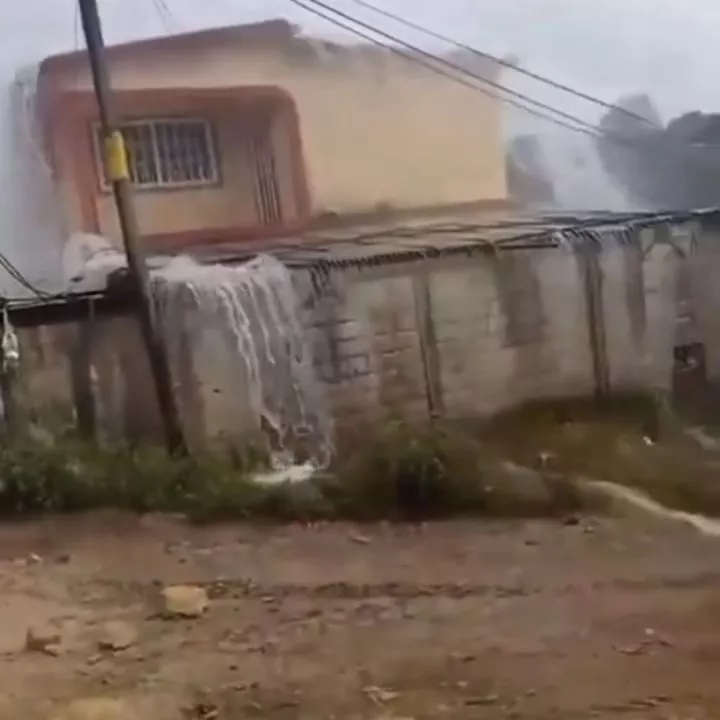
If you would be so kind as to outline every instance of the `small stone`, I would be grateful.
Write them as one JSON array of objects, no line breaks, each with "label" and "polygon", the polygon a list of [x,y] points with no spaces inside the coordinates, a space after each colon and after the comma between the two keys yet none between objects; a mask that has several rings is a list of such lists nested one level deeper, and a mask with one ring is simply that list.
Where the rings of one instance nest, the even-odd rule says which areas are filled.
[{"label": "small stone", "polygon": [[350,539],[353,543],[364,545],[368,545],[372,542],[371,538],[363,535],[357,534],[351,534]]},{"label": "small stone", "polygon": [[465,706],[480,706],[491,705],[496,704],[499,700],[499,696],[495,694],[490,694],[485,696],[479,697],[470,698],[465,701]]},{"label": "small stone", "polygon": [[362,689],[364,693],[374,704],[383,704],[391,702],[399,697],[399,693],[383,688],[375,686],[369,686]]},{"label": "small stone", "polygon": [[642,644],[639,645],[623,647],[621,646],[616,646],[615,650],[620,653],[631,656],[643,654],[646,650],[646,647]]},{"label": "small stone", "polygon": [[58,713],[52,716],[52,720],[135,720],[136,714],[124,701],[107,698],[88,698],[73,701]]},{"label": "small stone", "polygon": [[163,606],[163,613],[166,617],[175,618],[195,618],[199,617],[207,610],[208,604],[208,597],[206,592],[202,587],[192,586],[171,586],[164,589],[161,594]]},{"label": "small stone", "polygon": [[98,641],[99,648],[103,650],[119,651],[127,649],[136,643],[138,638],[138,634],[135,628],[131,625],[122,621],[111,621],[104,624],[101,630],[101,636]]},{"label": "small stone", "polygon": [[199,720],[216,720],[219,716],[219,709],[211,702],[198,702],[191,706],[186,708],[186,715],[191,718]]},{"label": "small stone", "polygon": [[42,650],[42,652],[47,655],[53,657],[58,657],[63,654],[62,647],[59,645],[51,644],[46,646]]},{"label": "small stone", "polygon": [[57,647],[61,646],[62,636],[59,628],[48,625],[46,626],[32,626],[27,629],[26,636],[25,647],[28,651],[53,653],[48,651],[48,648]]}]

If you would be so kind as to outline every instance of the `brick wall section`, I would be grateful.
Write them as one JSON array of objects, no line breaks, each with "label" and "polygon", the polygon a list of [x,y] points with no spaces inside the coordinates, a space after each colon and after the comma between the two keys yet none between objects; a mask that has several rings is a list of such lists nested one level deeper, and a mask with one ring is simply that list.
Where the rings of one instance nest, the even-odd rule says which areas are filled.
[{"label": "brick wall section", "polygon": [[333,271],[321,281],[322,287],[318,289],[305,277],[296,283],[304,290],[305,319],[318,377],[325,386],[331,411],[340,431],[395,417],[427,417],[427,397],[414,297],[412,273],[408,265],[390,268],[349,269]]},{"label": "brick wall section", "polygon": [[[573,255],[556,249],[451,260],[427,260],[395,268],[392,274],[375,269],[334,272],[329,302],[317,304],[308,321],[319,375],[326,384],[336,419],[342,424],[357,422],[360,417],[393,416],[428,417],[428,384],[440,390],[440,410],[449,416],[488,415],[533,397],[591,393],[594,387],[582,287],[578,282],[577,265]],[[418,288],[427,285],[429,319],[418,308]],[[436,362],[429,362],[428,352]]]},{"label": "brick wall section", "polygon": [[[319,376],[326,386],[334,416],[341,427],[393,416],[417,418],[429,416],[429,403],[440,414],[452,417],[489,415],[534,398],[593,394],[597,388],[581,257],[563,249],[513,251],[447,260],[426,260],[386,269],[335,270],[328,278],[323,301],[319,292],[307,319]],[[654,244],[656,230],[643,231],[644,246],[632,239],[623,246],[611,242],[599,256],[601,297],[597,321],[604,331],[603,357],[612,390],[667,390],[671,387],[675,313],[676,256],[667,244]],[[427,301],[421,309],[417,303],[425,290]]]}]

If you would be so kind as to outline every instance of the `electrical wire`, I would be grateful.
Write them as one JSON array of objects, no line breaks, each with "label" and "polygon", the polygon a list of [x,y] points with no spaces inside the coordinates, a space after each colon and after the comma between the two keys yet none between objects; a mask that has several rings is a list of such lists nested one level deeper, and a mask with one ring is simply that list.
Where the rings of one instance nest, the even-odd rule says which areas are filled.
[{"label": "electrical wire", "polygon": [[[510,89],[459,66],[446,59],[432,54],[339,10],[333,8],[320,0],[289,0],[295,5],[357,35],[378,46],[410,61],[416,62],[436,73],[531,114],[560,126],[598,138],[607,137],[611,134],[599,130],[590,124],[570,114]],[[392,45],[387,45],[353,26],[359,26],[405,48],[406,52]],[[495,92],[464,79],[455,73],[461,74],[499,91]],[[350,25],[326,13],[333,13],[354,25]],[[529,103],[539,109],[528,106],[519,101]],[[625,143],[628,141],[618,137],[617,141]],[[547,115],[548,112],[558,116]]]},{"label": "electrical wire", "polygon": [[624,108],[616,104],[610,103],[523,67],[510,61],[483,51],[439,33],[374,5],[366,0],[351,0],[351,2],[414,30],[424,33],[428,36],[454,46],[475,56],[492,62],[517,72],[532,79],[606,109],[616,111],[636,121],[641,122],[655,129],[665,129],[651,120]]},{"label": "electrical wire", "polygon": [[4,269],[12,279],[40,299],[48,299],[54,297],[54,295],[38,288],[30,282],[8,258],[4,254],[0,252],[0,267]]},{"label": "electrical wire", "polygon": [[[294,5],[358,36],[385,50],[423,66],[433,72],[559,126],[638,152],[647,152],[648,148],[639,137],[629,138],[594,126],[577,117],[503,86],[457,65],[446,59],[430,53],[356,18],[349,14],[333,8],[321,0],[290,0]],[[664,149],[678,155],[678,159],[696,161],[702,160],[700,156],[690,154],[691,147],[684,143],[676,142],[672,145],[667,145]],[[356,26],[360,26],[392,43],[402,46],[406,51],[382,41],[360,30]],[[478,82],[501,91],[504,95],[460,77],[455,73],[460,73]],[[562,118],[566,118],[571,122],[566,122],[550,115],[542,110],[546,110]],[[540,110],[524,104],[521,100],[544,109]],[[337,19],[333,14],[347,20],[350,24]]]},{"label": "electrical wire", "polygon": [[173,31],[176,24],[171,11],[167,4],[166,0],[152,0],[156,12],[166,34],[171,34]]}]

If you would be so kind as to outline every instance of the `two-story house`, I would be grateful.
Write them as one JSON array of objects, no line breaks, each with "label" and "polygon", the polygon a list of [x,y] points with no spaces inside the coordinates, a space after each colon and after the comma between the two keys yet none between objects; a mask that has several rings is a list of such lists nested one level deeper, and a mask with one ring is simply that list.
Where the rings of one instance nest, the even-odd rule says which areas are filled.
[{"label": "two-story house", "polygon": [[[107,49],[116,109],[122,119],[141,230],[150,249],[172,251],[221,240],[253,239],[302,231],[322,219],[371,214],[380,210],[409,211],[421,208],[476,204],[496,207],[507,202],[506,167],[501,131],[501,102],[387,48],[370,45],[346,46],[302,37],[288,22],[277,20],[258,24],[223,28],[135,42]],[[38,99],[49,156],[64,209],[67,234],[90,231],[116,239],[120,231],[99,147],[97,110],[86,53],[76,52],[46,59],[39,70]],[[489,61],[482,74],[496,80],[499,67]]]}]

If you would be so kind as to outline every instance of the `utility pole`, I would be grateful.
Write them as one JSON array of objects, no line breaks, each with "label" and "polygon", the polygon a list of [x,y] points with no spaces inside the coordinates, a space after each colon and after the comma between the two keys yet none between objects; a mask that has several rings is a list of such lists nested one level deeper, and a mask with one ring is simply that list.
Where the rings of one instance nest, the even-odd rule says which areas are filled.
[{"label": "utility pole", "polygon": [[96,0],[78,0],[80,13],[90,64],[95,94],[97,99],[107,172],[111,180],[130,277],[134,285],[138,301],[138,313],[142,335],[154,381],[168,449],[171,454],[186,455],[188,451],[176,405],[165,347],[157,331],[155,314],[150,293],[149,276],[139,241],[140,236],[137,218],[133,202],[132,190],[123,135],[112,112],[111,101],[111,90],[100,17]]}]

